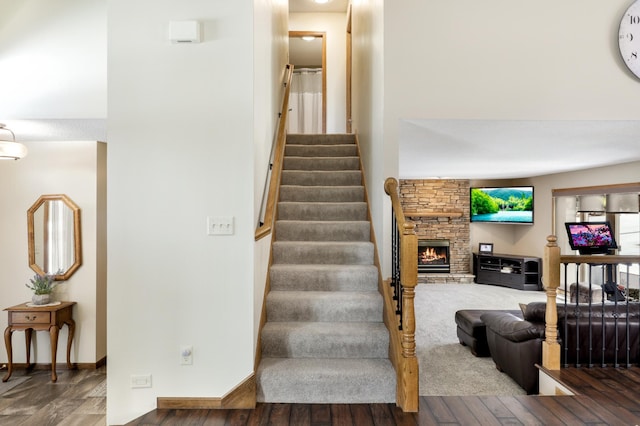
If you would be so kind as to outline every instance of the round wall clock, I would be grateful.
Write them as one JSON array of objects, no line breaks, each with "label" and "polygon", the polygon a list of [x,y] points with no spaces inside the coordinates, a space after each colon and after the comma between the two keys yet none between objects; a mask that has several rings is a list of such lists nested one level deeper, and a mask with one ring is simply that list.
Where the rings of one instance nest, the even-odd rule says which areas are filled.
[{"label": "round wall clock", "polygon": [[629,69],[636,77],[640,78],[640,0],[637,0],[630,5],[624,14],[620,22],[618,43],[621,55],[624,62]]}]

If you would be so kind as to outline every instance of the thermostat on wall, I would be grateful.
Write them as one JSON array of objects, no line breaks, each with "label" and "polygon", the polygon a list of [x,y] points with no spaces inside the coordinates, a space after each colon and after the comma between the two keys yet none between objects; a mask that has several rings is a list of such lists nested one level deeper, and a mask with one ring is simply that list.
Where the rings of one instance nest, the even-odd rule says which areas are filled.
[{"label": "thermostat on wall", "polygon": [[201,38],[200,35],[200,23],[197,21],[170,21],[169,26],[169,38],[172,43],[199,43]]}]

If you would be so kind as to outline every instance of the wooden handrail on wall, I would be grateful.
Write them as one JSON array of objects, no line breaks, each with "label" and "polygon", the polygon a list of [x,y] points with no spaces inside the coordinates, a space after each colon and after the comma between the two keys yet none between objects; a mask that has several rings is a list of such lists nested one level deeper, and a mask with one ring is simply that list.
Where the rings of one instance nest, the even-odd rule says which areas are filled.
[{"label": "wooden handrail on wall", "polygon": [[[391,359],[396,370],[397,384],[397,404],[406,412],[417,412],[419,407],[419,368],[416,355],[415,332],[415,310],[414,306],[415,290],[418,281],[417,276],[418,246],[414,223],[405,219],[398,193],[398,181],[393,178],[387,178],[384,185],[385,192],[390,196],[397,228],[399,244],[394,248],[398,251],[399,261],[399,277],[395,277],[385,283],[383,294],[385,301],[385,309],[386,321],[394,326],[389,326],[391,337]],[[389,283],[395,279],[399,279],[398,291],[393,294],[395,285]],[[394,297],[401,308],[397,311],[394,301]],[[401,315],[399,327],[396,311]]]},{"label": "wooden handrail on wall", "polygon": [[264,210],[264,220],[260,223],[255,232],[255,239],[256,241],[270,234],[271,232],[275,215],[275,208],[278,197],[278,191],[284,155],[284,149],[286,142],[286,130],[288,114],[289,96],[294,66],[289,63],[286,67],[284,81],[284,90],[281,110],[279,114],[279,119],[275,141],[275,149],[270,160],[270,175],[266,206]]}]

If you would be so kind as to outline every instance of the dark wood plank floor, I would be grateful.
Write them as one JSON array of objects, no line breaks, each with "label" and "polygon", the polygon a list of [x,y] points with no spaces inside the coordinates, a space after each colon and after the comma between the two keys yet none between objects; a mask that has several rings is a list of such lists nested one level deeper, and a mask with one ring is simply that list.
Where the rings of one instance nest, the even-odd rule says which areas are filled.
[{"label": "dark wood plank floor", "polygon": [[258,404],[255,410],[155,410],[126,425],[292,425],[298,426],[310,425],[465,425],[637,425],[640,421],[640,413],[597,402],[587,396],[521,396],[517,397],[493,396],[453,396],[439,397],[420,397],[420,411],[416,413],[404,413],[392,404],[352,404],[348,405],[324,404]]},{"label": "dark wood plank floor", "polygon": [[127,424],[127,426],[158,425],[208,425],[290,425],[294,426],[315,425],[390,425],[563,425],[640,425],[640,368],[627,369],[599,368],[587,369],[562,369],[562,380],[579,394],[575,396],[447,396],[443,397],[431,396],[420,398],[420,411],[416,413],[404,413],[393,404],[260,404],[253,410],[155,410]]},{"label": "dark wood plank floor", "polygon": [[[580,394],[576,396],[473,396],[421,397],[419,413],[404,413],[393,404],[260,404],[253,410],[155,410],[127,424],[129,425],[359,425],[601,425],[640,425],[640,368],[629,369],[563,369],[559,374],[560,380]],[[13,377],[28,375],[30,379],[0,396],[0,425],[106,425],[106,398],[104,392],[106,368],[96,370],[58,370],[59,378],[57,383],[50,383],[50,371],[38,370],[27,373],[18,369]]]}]

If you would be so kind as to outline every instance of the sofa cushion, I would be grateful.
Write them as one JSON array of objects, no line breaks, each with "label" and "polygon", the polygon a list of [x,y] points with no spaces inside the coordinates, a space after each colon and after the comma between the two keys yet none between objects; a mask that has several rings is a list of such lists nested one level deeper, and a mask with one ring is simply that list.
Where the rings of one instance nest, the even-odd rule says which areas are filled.
[{"label": "sofa cushion", "polygon": [[523,311],[523,319],[527,321],[536,322],[545,322],[546,302],[532,302],[527,305],[526,310]]},{"label": "sofa cushion", "polygon": [[497,334],[513,342],[521,342],[537,338],[544,338],[544,324],[532,323],[528,321],[522,320],[516,316],[510,313],[498,312],[489,312],[482,314],[481,319],[487,328],[489,328]]}]

